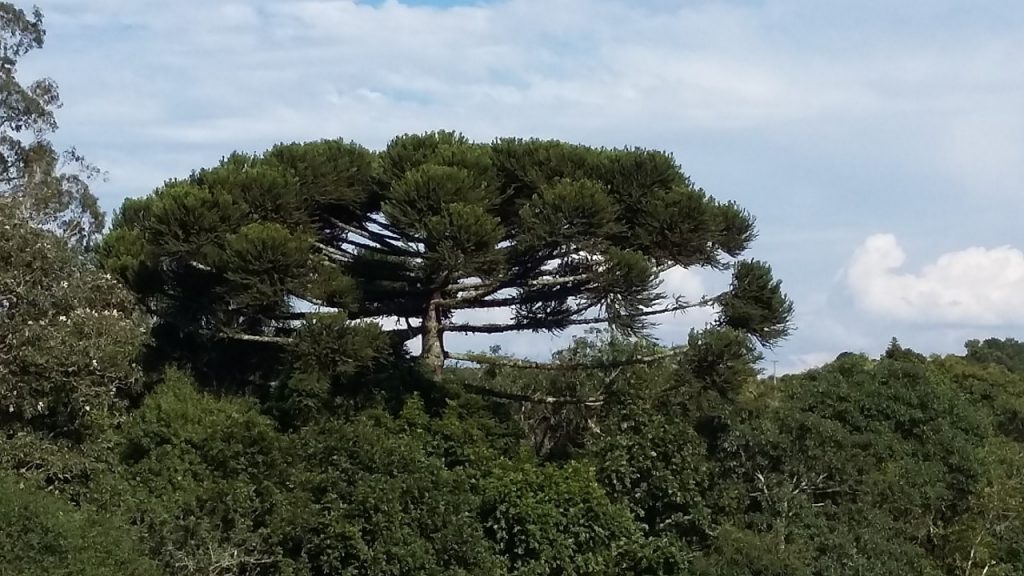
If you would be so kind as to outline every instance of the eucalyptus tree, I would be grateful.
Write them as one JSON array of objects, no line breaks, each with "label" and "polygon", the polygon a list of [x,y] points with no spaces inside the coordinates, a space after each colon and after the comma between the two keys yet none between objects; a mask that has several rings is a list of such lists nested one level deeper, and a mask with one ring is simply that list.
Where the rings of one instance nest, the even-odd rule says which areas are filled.
[{"label": "eucalyptus tree", "polygon": [[59,151],[49,138],[57,128],[55,111],[62,106],[57,84],[53,79],[43,78],[24,83],[18,78],[18,65],[25,55],[43,47],[46,34],[42,14],[38,8],[28,12],[8,2],[0,2],[0,203],[15,206],[23,218],[37,225],[59,233],[74,246],[85,246],[104,228],[104,216],[96,198],[91,192],[88,183],[101,174],[74,149]]}]

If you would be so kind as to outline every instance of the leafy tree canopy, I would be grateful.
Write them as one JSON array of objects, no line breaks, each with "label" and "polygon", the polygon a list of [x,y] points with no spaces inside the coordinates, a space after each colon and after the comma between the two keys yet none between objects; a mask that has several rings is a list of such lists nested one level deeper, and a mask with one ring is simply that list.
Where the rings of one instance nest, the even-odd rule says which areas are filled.
[{"label": "leafy tree canopy", "polygon": [[967,358],[975,362],[999,365],[1016,374],[1024,374],[1024,343],[1015,339],[999,339],[991,338],[983,341],[977,340],[971,340],[966,343]]},{"label": "leafy tree canopy", "polygon": [[[343,311],[350,321],[396,317],[408,327],[392,333],[399,340],[421,337],[423,359],[438,370],[446,357],[475,360],[444,351],[443,338],[448,333],[494,334],[515,331],[559,331],[574,325],[606,324],[626,335],[645,335],[658,315],[707,305],[720,309],[719,324],[737,329],[769,346],[788,334],[792,307],[766,264],[738,259],[755,238],[753,218],[732,202],[720,202],[693,184],[668,154],[644,149],[599,149],[553,141],[504,139],[481,145],[449,131],[397,137],[379,153],[342,140],[280,145],[260,155],[232,154],[216,166],[167,183],[148,198],[125,201],[100,252],[107,268],[118,273],[160,321],[183,333],[271,342],[291,337],[313,305]],[[726,292],[693,302],[661,292],[659,274],[675,266],[733,270],[733,283]],[[496,324],[462,322],[459,311],[510,307],[512,320]]]},{"label": "leafy tree canopy", "polygon": [[137,309],[132,297],[115,279],[79,256],[62,238],[25,222],[16,212],[0,204],[0,282],[0,425],[7,429],[33,430],[70,438],[80,438],[90,430],[113,421],[126,401],[139,390],[143,374],[137,361],[148,336],[148,322]]}]

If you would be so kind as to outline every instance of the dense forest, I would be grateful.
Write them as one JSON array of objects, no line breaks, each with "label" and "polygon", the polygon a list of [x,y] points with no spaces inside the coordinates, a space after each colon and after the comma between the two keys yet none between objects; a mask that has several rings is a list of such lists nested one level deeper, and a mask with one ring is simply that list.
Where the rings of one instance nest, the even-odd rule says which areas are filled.
[{"label": "dense forest", "polygon": [[[58,151],[51,142],[59,99],[54,81],[19,82],[17,60],[44,43],[43,17],[0,2],[4,51],[0,138],[0,574],[33,575],[618,575],[891,575],[1000,576],[1024,574],[1024,341],[970,341],[961,355],[924,356],[893,341],[879,359],[849,352],[802,374],[766,378],[758,364],[792,329],[793,306],[767,264],[743,257],[757,235],[751,214],[698,188],[667,153],[642,149],[602,149],[554,141],[505,139],[479,144],[452,132],[402,135],[378,152],[344,140],[281,144],[261,154],[230,153],[217,164],[168,181],[149,195],[125,201],[108,224],[88,184],[100,173],[74,150]],[[497,335],[509,333],[559,333],[581,325],[590,329],[545,362],[509,357],[496,347],[470,354],[446,349],[445,334]],[[675,267],[715,271],[732,277],[725,291],[694,301],[662,291],[661,274]],[[680,345],[666,346],[650,336],[658,324],[699,308],[714,318]]]}]

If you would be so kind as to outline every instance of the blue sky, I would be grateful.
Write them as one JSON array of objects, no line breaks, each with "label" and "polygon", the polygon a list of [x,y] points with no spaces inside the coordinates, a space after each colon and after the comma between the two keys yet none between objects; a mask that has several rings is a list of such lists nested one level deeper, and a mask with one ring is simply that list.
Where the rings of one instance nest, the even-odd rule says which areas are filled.
[{"label": "blue sky", "polygon": [[[110,179],[96,188],[109,210],[127,196],[145,195],[166,179],[212,163],[233,150],[261,151],[276,142],[342,136],[376,148],[398,133],[450,127],[482,140],[503,135],[552,137],[598,145],[635,145],[670,150],[697,183],[719,198],[737,200],[758,218],[761,235],[751,255],[770,261],[798,306],[798,333],[770,356],[786,371],[820,363],[847,349],[878,353],[892,336],[924,352],[956,352],[969,337],[1024,336],[1024,38],[1024,3],[1005,1],[924,0],[840,2],[832,0],[723,1],[534,0],[438,1],[256,0],[252,1],[40,0],[49,32],[46,47],[23,65],[24,76],[50,75],[60,83],[66,104],[60,115],[60,142],[73,145],[109,172]],[[523,335],[500,341],[510,352],[541,356],[562,341],[545,336]],[[722,284],[712,275],[676,272],[666,286],[692,295]],[[671,343],[708,317],[667,318],[659,334]]]}]

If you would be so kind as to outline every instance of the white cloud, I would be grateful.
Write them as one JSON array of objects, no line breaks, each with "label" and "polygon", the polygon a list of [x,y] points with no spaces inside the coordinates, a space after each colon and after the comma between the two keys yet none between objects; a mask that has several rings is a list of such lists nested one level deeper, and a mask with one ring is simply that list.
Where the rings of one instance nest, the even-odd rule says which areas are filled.
[{"label": "white cloud", "polygon": [[[685,343],[691,329],[704,327],[716,317],[718,310],[715,305],[655,316],[650,319],[658,324],[653,333],[662,343],[670,345]],[[674,267],[663,273],[661,289],[667,296],[659,305],[663,307],[675,304],[675,298],[679,297],[688,302],[695,302],[710,294],[702,273],[697,270],[678,267]]]},{"label": "white cloud", "polygon": [[[636,143],[642,134],[667,130],[675,134],[686,128],[741,129],[854,113],[879,106],[872,86],[861,77],[839,74],[834,60],[787,54],[772,42],[763,14],[752,8],[656,4],[640,10],[632,3],[610,0],[517,0],[445,9],[408,6],[392,0],[377,6],[342,0],[328,1],[225,3],[186,0],[170,5],[134,0],[107,0],[88,3],[54,0],[42,3],[53,25],[50,44],[78,44],[85,33],[108,40],[61,54],[43,51],[36,60],[40,68],[60,79],[67,95],[63,123],[85,142],[115,134],[123,141],[159,142],[192,150],[200,166],[233,149],[260,149],[277,141],[342,136],[378,146],[396,133],[455,126],[478,138],[527,134],[623,144]],[[154,174],[154,185],[174,174]]]},{"label": "white cloud", "polygon": [[854,253],[847,270],[847,283],[858,305],[868,312],[886,318],[917,323],[986,326],[1024,325],[1024,252],[1010,246],[991,248],[973,247],[939,256],[937,260],[914,272],[900,271],[908,256],[892,234],[877,234],[869,237]]},{"label": "white cloud", "polygon": [[681,296],[692,300],[697,299],[704,295],[705,291],[704,283],[701,276],[697,271],[677,266],[670,269],[661,275],[662,281],[661,290],[667,294],[670,298],[673,296]]},{"label": "white cloud", "polygon": [[[780,361],[777,368],[779,375],[803,372],[810,369],[820,367],[832,361],[836,358],[837,354],[832,352],[811,352],[800,354],[786,358],[784,362]],[[771,368],[767,372],[771,374]]]}]

